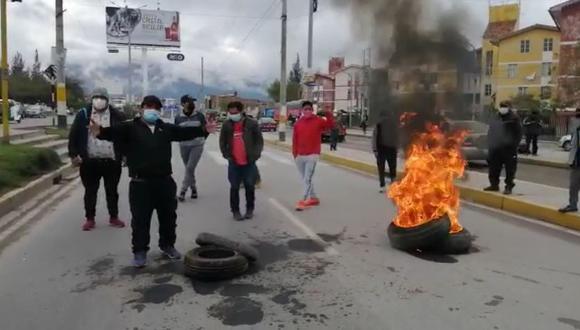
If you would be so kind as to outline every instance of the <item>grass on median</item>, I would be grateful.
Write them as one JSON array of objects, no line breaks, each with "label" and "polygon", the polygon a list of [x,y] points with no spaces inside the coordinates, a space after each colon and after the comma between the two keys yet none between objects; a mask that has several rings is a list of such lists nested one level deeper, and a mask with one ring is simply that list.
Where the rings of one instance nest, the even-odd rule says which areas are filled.
[{"label": "grass on median", "polygon": [[0,195],[1,195],[12,189],[22,186],[34,179],[42,175],[57,169],[62,165],[62,161],[58,155],[54,150],[42,148],[35,148],[30,146],[20,145],[0,145]]},{"label": "grass on median", "polygon": [[67,129],[61,129],[53,127],[50,127],[45,129],[45,133],[48,135],[58,135],[59,137],[59,139],[68,139],[69,134],[69,130]]}]

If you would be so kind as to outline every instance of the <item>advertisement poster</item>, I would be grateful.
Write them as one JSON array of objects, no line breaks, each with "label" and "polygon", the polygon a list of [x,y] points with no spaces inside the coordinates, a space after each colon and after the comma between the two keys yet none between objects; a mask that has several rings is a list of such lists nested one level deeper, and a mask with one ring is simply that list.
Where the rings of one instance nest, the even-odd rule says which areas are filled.
[{"label": "advertisement poster", "polygon": [[113,7],[106,7],[106,23],[107,45],[127,45],[130,39],[131,45],[140,46],[163,47],[180,48],[180,21],[179,12],[173,11],[148,10]]}]

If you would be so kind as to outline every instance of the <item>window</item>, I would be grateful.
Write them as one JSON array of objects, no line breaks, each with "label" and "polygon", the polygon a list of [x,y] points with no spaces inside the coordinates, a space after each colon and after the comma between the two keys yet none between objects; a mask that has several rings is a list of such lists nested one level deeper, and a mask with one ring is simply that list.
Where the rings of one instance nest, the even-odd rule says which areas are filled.
[{"label": "window", "polygon": [[493,72],[493,51],[488,51],[486,52],[485,63],[486,63],[485,68],[485,73],[487,76],[491,76]]},{"label": "window", "polygon": [[550,99],[552,96],[552,88],[548,86],[545,86],[541,87],[541,98],[544,99]]},{"label": "window", "polygon": [[553,39],[551,38],[545,38],[544,41],[543,46],[544,52],[552,52],[553,50]]},{"label": "window", "polygon": [[527,95],[528,87],[518,87],[518,94],[521,95]]},{"label": "window", "polygon": [[520,51],[522,53],[529,53],[530,51],[530,40],[521,40]]},{"label": "window", "polygon": [[542,76],[545,77],[551,77],[552,75],[552,63],[542,63]]},{"label": "window", "polygon": [[509,64],[508,67],[508,78],[512,79],[516,77],[517,73],[517,64]]},{"label": "window", "polygon": [[485,96],[490,96],[492,93],[492,88],[491,84],[486,84],[485,87]]}]

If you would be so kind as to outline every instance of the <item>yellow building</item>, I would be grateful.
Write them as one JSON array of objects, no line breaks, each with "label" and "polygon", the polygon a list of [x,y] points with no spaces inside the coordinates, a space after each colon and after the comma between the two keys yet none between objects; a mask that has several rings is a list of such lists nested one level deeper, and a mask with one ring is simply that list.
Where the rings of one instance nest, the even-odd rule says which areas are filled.
[{"label": "yellow building", "polygon": [[491,5],[489,8],[489,23],[484,33],[482,42],[481,85],[482,105],[495,105],[499,102],[496,96],[497,88],[497,83],[496,78],[499,73],[498,65],[499,61],[499,51],[498,46],[493,42],[516,31],[518,28],[520,13],[520,8],[519,1],[515,1],[514,3],[510,3],[497,5]]},{"label": "yellow building", "polygon": [[550,100],[556,96],[560,42],[560,32],[556,27],[536,24],[503,36],[491,42],[496,46],[498,62],[493,76],[496,105],[503,100],[508,100],[518,95],[531,95],[538,99]]}]

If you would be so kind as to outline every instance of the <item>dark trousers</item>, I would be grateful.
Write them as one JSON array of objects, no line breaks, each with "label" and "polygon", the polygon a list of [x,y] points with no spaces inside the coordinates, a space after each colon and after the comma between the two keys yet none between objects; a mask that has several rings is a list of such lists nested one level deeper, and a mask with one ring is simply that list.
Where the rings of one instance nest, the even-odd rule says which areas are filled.
[{"label": "dark trousers", "polygon": [[80,175],[82,183],[85,189],[84,200],[86,218],[90,219],[94,219],[96,214],[96,209],[97,197],[101,179],[103,179],[105,188],[108,211],[111,217],[118,217],[118,186],[122,170],[121,163],[111,159],[85,159],[80,167]]},{"label": "dark trousers", "polygon": [[506,186],[514,187],[514,181],[517,168],[517,149],[511,148],[502,148],[500,149],[493,149],[489,150],[488,164],[489,166],[489,181],[492,186],[499,186],[501,172],[503,167],[505,167],[506,177],[505,182]]},{"label": "dark trousers", "polygon": [[247,165],[240,166],[230,161],[228,168],[228,179],[230,183],[230,206],[232,212],[240,212],[240,200],[239,193],[241,184],[244,183],[246,198],[246,210],[254,210],[255,206],[255,187],[257,175],[257,168],[255,162]]},{"label": "dark trousers", "polygon": [[529,153],[530,153],[530,143],[532,146],[531,154],[536,155],[538,151],[538,135],[526,135],[526,152]]},{"label": "dark trousers", "polygon": [[397,173],[397,148],[393,147],[377,147],[376,155],[377,161],[377,166],[380,184],[381,188],[385,186],[385,166],[388,162],[389,170],[389,177],[392,181],[396,179]]},{"label": "dark trousers", "polygon": [[176,197],[177,187],[175,181],[170,177],[162,177],[164,178],[146,179],[133,179],[130,184],[129,197],[132,219],[131,223],[132,229],[132,248],[134,253],[139,252],[145,252],[149,250],[151,218],[154,210],[157,212],[159,227],[159,248],[164,249],[174,246],[176,239],[177,202]]}]

